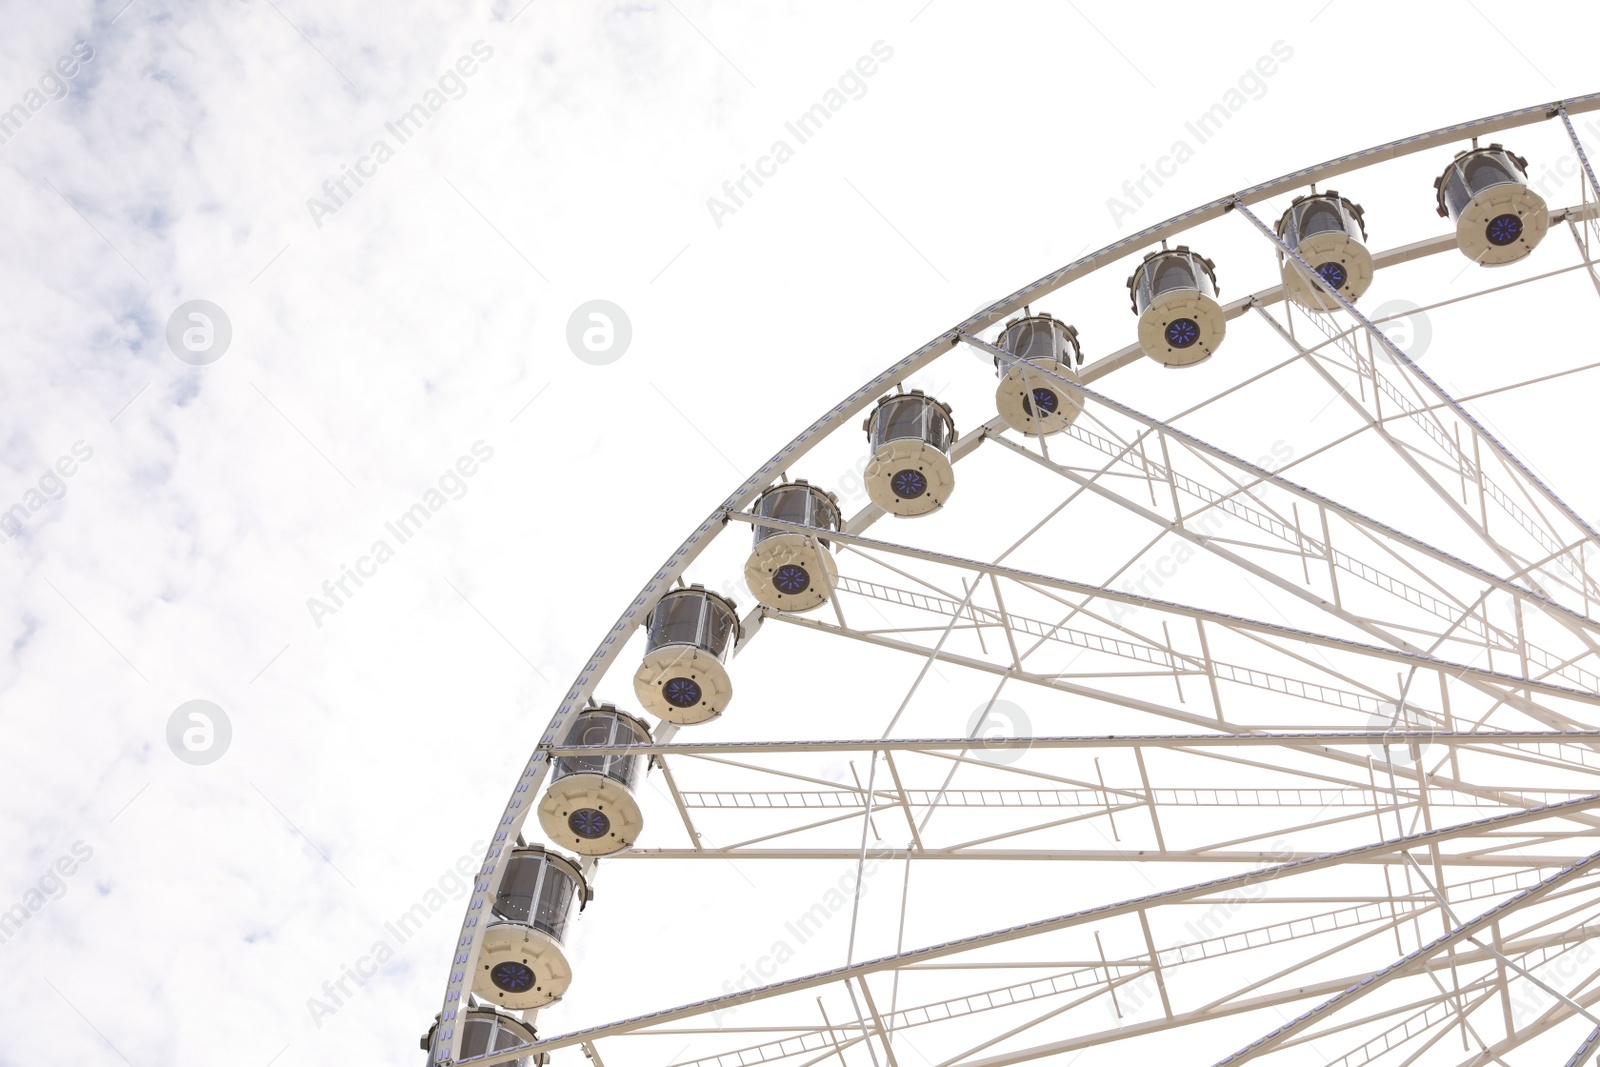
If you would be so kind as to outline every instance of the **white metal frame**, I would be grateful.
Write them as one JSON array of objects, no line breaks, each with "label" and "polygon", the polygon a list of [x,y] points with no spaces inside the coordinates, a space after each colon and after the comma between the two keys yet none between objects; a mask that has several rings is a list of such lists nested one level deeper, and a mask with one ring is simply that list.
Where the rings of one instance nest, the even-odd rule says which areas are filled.
[{"label": "white metal frame", "polygon": [[[1033,1020],[1004,1015],[1002,1030],[945,1062],[970,1067],[1005,1064],[1321,995],[1318,1007],[1221,1062],[1240,1063],[1324,1035],[1395,1023],[1336,1062],[1355,1064],[1452,1032],[1481,1049],[1461,1062],[1483,1063],[1579,1014],[1600,999],[1600,968],[1569,992],[1546,987],[1552,1005],[1532,1026],[1513,1026],[1508,982],[1600,933],[1599,895],[1582,883],[1597,857],[1572,846],[1600,826],[1600,795],[1569,784],[1600,770],[1600,624],[1595,621],[1600,589],[1585,552],[1600,536],[1347,300],[1333,317],[1274,315],[1281,285],[1223,306],[1229,319],[1253,312],[1287,343],[1292,364],[1312,370],[1480,537],[1495,566],[1456,557],[1090,387],[1141,356],[1133,344],[1082,371],[1083,411],[1052,459],[1044,439],[1007,437],[997,419],[959,439],[952,460],[992,441],[1059,482],[1070,501],[1089,493],[1148,524],[1152,538],[1174,537],[1299,601],[1327,621],[1326,633],[1123,592],[1106,580],[1067,579],[862,536],[881,513],[870,505],[829,540],[908,587],[843,573],[830,599],[857,598],[921,621],[874,629],[760,610],[745,625],[751,637],[768,618],[923,658],[925,673],[941,662],[1167,720],[1174,732],[1091,736],[906,739],[879,739],[750,743],[679,741],[669,725],[644,750],[659,758],[693,848],[635,848],[625,859],[867,858],[871,817],[903,813],[912,845],[873,856],[945,860],[1118,859],[1125,849],[1040,851],[1026,837],[1083,820],[1136,823],[1155,843],[1140,860],[1252,866],[1242,874],[883,958],[537,1042],[539,1052],[578,1045],[599,1064],[598,1040],[672,1032],[671,1025],[722,1009],[824,988],[844,995],[849,1016],[789,1027],[787,1038],[749,1029],[750,1045],[701,1063],[818,1063],[859,1046],[873,1063],[897,1067],[893,1033],[954,1009],[898,1006],[899,976],[975,950],[1134,917],[1148,949],[1141,958],[1081,961],[1057,974],[958,997],[973,1013],[1066,996]],[[1589,185],[1582,203],[1551,213],[1573,231],[1583,269],[1596,280],[1588,235],[1600,213],[1594,173],[1568,115],[1600,110],[1599,93],[1432,131],[1304,169],[1198,207],[1063,267],[944,332],[855,391],[772,457],[694,531],[632,601],[584,666],[519,777],[474,883],[455,950],[430,1063],[506,1063],[529,1048],[458,1061],[459,1027],[495,887],[554,756],[580,750],[555,743],[652,606],[727,523],[753,521],[745,510],[772,479],[893,386],[961,344],[1009,359],[978,335],[1025,305],[1139,249],[1235,211],[1319,280],[1249,207],[1281,193],[1404,155],[1559,117],[1576,147]],[[1266,989],[1267,978],[1202,1005],[1174,1006],[1165,973],[1235,951],[1220,937],[1173,952],[1157,949],[1151,931],[1171,907],[1336,866],[1373,864],[1392,887],[1385,898],[1344,904],[1309,891],[1302,900],[1331,926],[1270,942],[1306,937],[1308,968],[1412,927],[1418,946],[1377,971],[1335,976],[1292,991]],[[1384,839],[1335,853],[1270,851],[1271,826],[1226,840],[1200,840],[1162,827],[1187,809],[1251,805],[1250,789],[1199,790],[1161,783],[1146,770],[1145,751],[1261,768],[1262,747],[1288,761],[1269,805],[1300,814],[1289,827],[1318,830],[1373,817]],[[1133,753],[1139,780],[1085,781],[1016,766],[1005,788],[949,789],[950,778],[978,747]],[[1343,712],[1376,714],[1396,698],[1373,680],[1378,669],[1401,677],[1398,703],[1427,727],[1380,730],[1308,729],[1235,709],[1225,697],[1248,689]],[[1163,1015],[1149,1022],[986,1053],[1090,1000],[1135,991],[1152,979]],[[947,840],[930,824],[936,810],[964,805],[1040,813],[984,840]],[[850,789],[782,769],[782,758],[842,749],[872,754],[868,780]],[[759,836],[733,845],[700,846],[694,813],[758,805],[768,820]],[[682,771],[706,759],[772,778],[771,790],[697,791]],[[1376,269],[1454,249],[1453,234],[1374,255]],[[785,837],[860,823],[859,845],[795,845]],[[1032,669],[1044,649],[1091,656],[1100,673]],[[1352,1023],[1346,1006],[1403,985],[1409,1000]],[[1212,653],[1218,642],[1256,646],[1278,667],[1268,671]],[[1377,761],[1363,749],[1431,745],[1439,758]],[[1125,692],[1128,679],[1171,678],[1176,701]],[[1492,1003],[1503,1009],[1505,1037],[1481,1040],[1475,1018]],[[1489,808],[1495,815],[1436,826],[1435,808]],[[1160,624],[1162,637],[1120,625],[1117,612],[1131,607]],[[1490,618],[1491,596],[1512,604],[1514,627]],[[1056,604],[1059,621],[1020,614],[1023,604]],[[1465,921],[1452,908],[1472,899],[1495,903]],[[1403,373],[1380,375],[1372,349],[1382,348]],[[916,776],[937,765],[949,771],[936,790]],[[1505,780],[1462,771],[1487,760]],[[1308,319],[1324,336],[1305,341],[1294,328]],[[1497,709],[1523,726],[1484,725]],[[887,992],[868,979],[890,972],[896,984]],[[1188,706],[1184,679],[1207,695]],[[1600,1026],[1578,1045],[1581,1056],[1600,1039]],[[876,785],[880,754],[890,783]],[[956,650],[970,635],[982,651]],[[1424,919],[1440,932],[1423,942]]]}]

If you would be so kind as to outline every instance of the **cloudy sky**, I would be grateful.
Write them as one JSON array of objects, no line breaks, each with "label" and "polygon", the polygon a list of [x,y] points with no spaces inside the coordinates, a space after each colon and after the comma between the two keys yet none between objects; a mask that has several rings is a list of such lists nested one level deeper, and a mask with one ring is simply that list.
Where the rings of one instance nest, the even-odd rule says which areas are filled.
[{"label": "cloudy sky", "polygon": [[[462,903],[457,863],[477,855],[533,742],[600,635],[687,531],[784,442],[873,374],[987,302],[1139,227],[1295,167],[1445,124],[1594,89],[1594,5],[1573,0],[1520,11],[1335,0],[1210,5],[1022,2],[524,4],[111,1],[8,6],[0,49],[0,190],[3,212],[0,506],[19,518],[0,548],[8,655],[0,672],[0,905],[27,913],[0,947],[0,991],[9,1007],[0,1064],[418,1063],[416,1040],[436,1011]],[[387,934],[385,922],[438,895],[437,915],[329,1016],[307,1005]],[[613,362],[580,359],[568,340],[573,312],[598,299],[623,309],[632,338]],[[629,900],[617,884],[608,943],[649,969],[654,900]],[[209,701],[213,761],[180,757],[191,701]],[[1164,184],[1135,199],[1125,186],[1186,138],[1195,150]],[[1184,124],[1230,94],[1242,102],[1221,132],[1197,145]],[[802,141],[787,125],[834,93],[842,99],[825,127]],[[401,542],[386,524],[441,498],[422,532]],[[661,989],[662,1005],[720,989]],[[612,1017],[595,998],[572,1025]]]}]

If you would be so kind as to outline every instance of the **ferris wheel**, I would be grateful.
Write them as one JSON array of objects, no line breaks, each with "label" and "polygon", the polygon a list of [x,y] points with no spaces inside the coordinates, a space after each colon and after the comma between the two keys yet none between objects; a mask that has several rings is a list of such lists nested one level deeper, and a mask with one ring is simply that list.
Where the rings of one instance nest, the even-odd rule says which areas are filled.
[{"label": "ferris wheel", "polygon": [[[1065,266],[944,331],[827,410],[723,501],[626,604],[536,741],[484,856],[450,965],[443,1009],[421,1042],[432,1064],[741,1067],[995,1067],[1011,1063],[1590,1064],[1600,1041],[1600,535],[1539,471],[1592,411],[1600,189],[1581,137],[1600,112],[1597,93],[1451,126],[1334,159],[1199,206]],[[771,948],[715,899],[734,867],[773,909]],[[663,914],[698,899],[694,922]]]}]

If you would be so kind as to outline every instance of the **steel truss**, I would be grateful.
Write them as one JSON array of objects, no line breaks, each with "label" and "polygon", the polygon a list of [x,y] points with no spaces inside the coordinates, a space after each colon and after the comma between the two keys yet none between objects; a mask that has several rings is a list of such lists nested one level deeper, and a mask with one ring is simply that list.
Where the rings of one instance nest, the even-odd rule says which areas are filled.
[{"label": "steel truss", "polygon": [[[1220,1065],[1262,1058],[1343,1064],[1494,1063],[1552,1033],[1575,1062],[1600,1042],[1596,828],[1600,828],[1600,534],[1352,304],[1327,317],[1298,312],[1278,285],[1224,305],[1224,315],[1281,345],[1283,361],[1229,391],[1290,379],[1328,396],[1340,414],[1327,439],[1274,470],[1245,460],[1195,429],[1221,395],[1166,419],[1146,414],[1099,382],[1142,356],[1130,345],[1083,370],[1077,421],[1051,440],[1014,436],[996,419],[961,438],[952,458],[1003,462],[1049,512],[995,559],[866,536],[882,513],[869,505],[828,536],[841,560],[830,612],[811,617],[758,609],[746,622],[921,667],[881,738],[702,742],[664,726],[647,747],[677,821],[617,861],[831,860],[858,868],[847,964],[795,979],[741,982],[736,992],[459,1061],[456,1019],[475,970],[485,908],[554,756],[622,750],[557,744],[655,600],[725,527],[743,532],[755,494],[888,388],[959,347],[1010,360],[980,335],[1007,315],[1132,252],[1234,212],[1295,260],[1251,208],[1276,195],[1389,159],[1556,117],[1566,127],[1588,180],[1581,202],[1551,213],[1570,230],[1578,261],[1492,292],[1579,270],[1595,281],[1595,177],[1569,116],[1600,109],[1599,93],[1455,126],[1334,160],[1212,202],[1060,269],[948,330],[853,393],[772,458],[699,526],[630,604],[580,673],[525,766],[475,881],[452,964],[431,1063],[492,1064],[577,1046],[596,1063],[721,1067],[762,1063],[998,1067],[1180,1032],[1255,1034]],[[923,861],[1109,866],[1226,871],[1220,877],[862,961],[854,957],[861,871],[869,860],[903,869],[906,891]],[[1011,736],[899,737],[895,723],[947,673],[986,680],[991,692],[1041,693],[1063,717]],[[1380,455],[1447,519],[1447,541],[1378,520],[1376,506],[1310,487],[1323,459],[1359,448]],[[1086,560],[1070,575],[1031,564],[1045,531],[1089,509],[1127,544],[1114,567]],[[1237,576],[1238,601],[1195,603],[1164,592],[1175,576],[1134,567],[1162,552],[1183,552],[1197,573]],[[1454,251],[1453,234],[1374,255],[1379,269]],[[867,768],[848,782],[823,774],[820,761],[857,756]]]}]

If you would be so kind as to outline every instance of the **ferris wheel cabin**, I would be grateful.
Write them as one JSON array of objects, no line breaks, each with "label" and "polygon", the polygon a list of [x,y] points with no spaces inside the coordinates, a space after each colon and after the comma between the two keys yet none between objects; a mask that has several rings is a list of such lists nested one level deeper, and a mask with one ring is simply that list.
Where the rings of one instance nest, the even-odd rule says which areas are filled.
[{"label": "ferris wheel cabin", "polygon": [[1020,432],[1037,436],[1056,434],[1066,429],[1081,411],[1082,394],[1066,383],[1076,381],[1075,367],[1083,362],[1077,329],[1041,312],[1009,320],[997,340],[997,346],[1015,358],[1009,362],[996,355],[995,363],[1001,379],[996,392],[996,409],[1008,426]]},{"label": "ferris wheel cabin", "polygon": [[[642,829],[643,817],[636,796],[647,768],[648,757],[635,753],[559,756],[552,761],[549,783],[537,810],[540,824],[547,838],[586,856],[611,855],[631,847]],[[648,726],[638,718],[607,704],[579,711],[560,742],[564,745],[618,745],[649,744],[652,738]]]},{"label": "ferris wheel cabin", "polygon": [[644,709],[666,721],[683,726],[709,721],[724,712],[732,696],[731,680],[724,664],[742,635],[735,602],[728,598],[697,585],[667,591],[657,602],[646,619],[646,649],[644,658],[634,677],[634,690]]},{"label": "ferris wheel cabin", "polygon": [[1465,255],[1484,266],[1504,265],[1525,258],[1542,240],[1550,225],[1545,199],[1527,186],[1526,160],[1496,144],[1460,152],[1435,183],[1438,213],[1456,222],[1458,246]]},{"label": "ferris wheel cabin", "polygon": [[[459,1024],[462,1028],[461,1055],[463,1059],[506,1051],[537,1040],[536,1030],[511,1014],[489,1007],[474,1007],[462,1013]],[[501,1061],[501,1067],[545,1067],[550,1059],[548,1052]],[[440,1021],[438,1017],[420,1042],[423,1051],[430,1050]]]},{"label": "ferris wheel cabin", "polygon": [[493,905],[491,922],[485,933],[473,992],[486,1001],[517,1011],[550,1004],[566,992],[573,974],[563,948],[578,913],[591,897],[590,889],[576,861],[540,846],[517,847],[508,859]]},{"label": "ferris wheel cabin", "polygon": [[1169,367],[1193,365],[1210,357],[1225,337],[1225,320],[1216,299],[1217,291],[1214,263],[1182,245],[1149,253],[1127,282],[1135,313],[1139,316],[1138,334],[1141,351],[1149,357]]},{"label": "ferris wheel cabin", "polygon": [[[1331,288],[1353,304],[1368,290],[1374,278],[1373,258],[1365,245],[1366,235],[1363,208],[1332,190],[1296,198],[1276,225],[1277,234]],[[1332,312],[1342,306],[1309,277],[1300,263],[1279,251],[1280,267],[1286,291],[1297,304],[1313,312]]]},{"label": "ferris wheel cabin", "polygon": [[812,610],[826,601],[839,574],[827,540],[819,534],[841,529],[841,518],[836,496],[799,479],[767,488],[755,502],[756,515],[815,528],[816,533],[802,533],[776,527],[754,526],[754,548],[745,566],[745,581],[759,602],[768,607],[791,612]]},{"label": "ferris wheel cabin", "polygon": [[951,407],[914,389],[907,393],[882,397],[863,425],[873,452],[864,475],[869,498],[887,513],[908,517],[928,514],[945,504],[954,488],[954,472],[949,453],[957,435],[951,416]]}]

